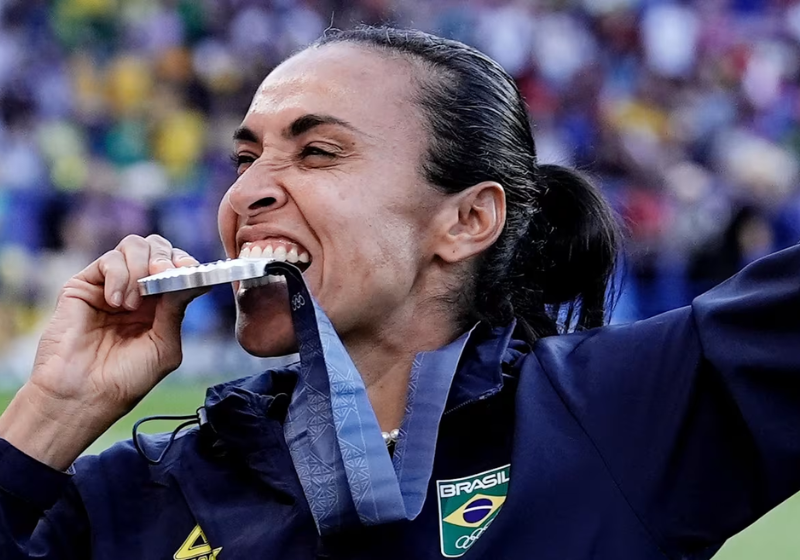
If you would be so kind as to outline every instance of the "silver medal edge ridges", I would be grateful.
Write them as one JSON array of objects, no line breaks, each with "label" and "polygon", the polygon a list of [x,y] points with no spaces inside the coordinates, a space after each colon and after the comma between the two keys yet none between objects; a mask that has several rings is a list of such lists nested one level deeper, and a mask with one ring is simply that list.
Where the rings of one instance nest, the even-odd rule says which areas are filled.
[{"label": "silver medal edge ridges", "polygon": [[138,280],[140,294],[145,296],[234,282],[262,278],[267,276],[267,265],[276,261],[276,259],[264,258],[237,258],[202,264],[194,267],[182,267],[169,270],[143,278]]}]

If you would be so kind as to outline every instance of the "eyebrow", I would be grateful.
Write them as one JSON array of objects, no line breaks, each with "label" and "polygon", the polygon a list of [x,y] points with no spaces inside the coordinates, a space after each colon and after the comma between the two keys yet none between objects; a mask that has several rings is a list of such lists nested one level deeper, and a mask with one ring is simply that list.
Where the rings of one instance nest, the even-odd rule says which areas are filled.
[{"label": "eyebrow", "polygon": [[[317,127],[324,125],[334,125],[339,126],[366,136],[367,135],[348,122],[330,115],[318,114],[306,114],[296,119],[282,131],[282,136],[287,139],[293,139]],[[259,141],[257,136],[253,130],[245,126],[240,126],[233,134],[234,141],[241,141],[257,143]]]}]

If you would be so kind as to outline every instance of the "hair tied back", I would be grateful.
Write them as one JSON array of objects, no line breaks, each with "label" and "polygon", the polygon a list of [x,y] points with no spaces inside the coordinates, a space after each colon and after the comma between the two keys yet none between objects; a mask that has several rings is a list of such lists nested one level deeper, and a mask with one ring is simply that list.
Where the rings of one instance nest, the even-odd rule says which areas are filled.
[{"label": "hair tied back", "polygon": [[604,322],[609,295],[606,290],[614,273],[617,251],[621,236],[615,214],[598,189],[588,179],[578,172],[559,165],[546,164],[538,166],[538,173],[542,188],[539,205],[542,211],[532,219],[545,229],[545,240],[538,283],[542,291],[542,302],[551,306],[558,322],[563,324],[562,330],[569,330],[573,323],[576,331],[601,326]]}]

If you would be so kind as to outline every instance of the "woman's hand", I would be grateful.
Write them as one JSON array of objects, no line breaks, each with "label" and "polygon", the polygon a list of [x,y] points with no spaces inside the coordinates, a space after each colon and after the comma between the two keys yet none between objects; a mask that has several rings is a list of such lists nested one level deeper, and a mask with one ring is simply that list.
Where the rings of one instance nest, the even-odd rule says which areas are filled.
[{"label": "woman's hand", "polygon": [[55,311],[39,343],[32,375],[0,419],[0,436],[30,456],[60,469],[66,468],[83,450],[118,419],[125,414],[163,378],[178,367],[182,359],[180,333],[181,323],[187,304],[205,290],[186,291],[143,298],[139,295],[137,279],[175,267],[197,265],[198,261],[160,236],[152,235],[145,239],[138,236],[128,236],[112,251],[105,254],[67,282],[61,291]]}]

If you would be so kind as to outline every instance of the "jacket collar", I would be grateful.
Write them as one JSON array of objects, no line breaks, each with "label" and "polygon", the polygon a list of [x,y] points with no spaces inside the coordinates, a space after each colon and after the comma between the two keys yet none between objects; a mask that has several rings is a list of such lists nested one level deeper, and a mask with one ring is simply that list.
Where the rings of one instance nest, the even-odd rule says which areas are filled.
[{"label": "jacket collar", "polygon": [[484,323],[479,324],[473,332],[461,356],[458,369],[451,388],[446,407],[445,413],[476,400],[498,393],[504,386],[505,371],[510,370],[507,366],[512,365],[527,349],[527,344],[514,338],[516,331],[516,321],[512,321],[509,325],[493,328]]},{"label": "jacket collar", "polygon": [[[280,429],[296,382],[298,364],[292,364],[281,370],[274,370],[213,386],[207,390],[205,404],[209,424],[200,428],[198,437],[206,439],[213,454],[215,445],[220,441],[245,457],[253,457],[253,450],[263,450],[285,445]],[[460,357],[445,409],[445,413],[500,392],[515,362],[528,351],[528,345],[515,337],[516,325],[514,321],[507,326],[493,328],[481,323],[472,331]],[[167,485],[169,473],[181,470],[181,453],[168,453],[163,464],[150,466],[154,481]],[[272,464],[276,471],[262,474],[282,490],[289,490],[285,485],[293,486],[295,482],[285,479],[285,465]],[[154,439],[147,446],[156,446],[148,453],[157,455],[164,442]],[[263,461],[247,461],[260,464],[259,470],[264,470]]]},{"label": "jacket collar", "polygon": [[[516,321],[505,326],[492,328],[484,323],[479,324],[472,332],[459,359],[458,367],[447,402],[446,411],[500,391],[504,383],[504,373],[527,349],[527,344],[516,338]],[[228,410],[229,406],[221,405],[227,398],[251,400],[246,394],[264,395],[291,394],[295,383],[298,364],[292,364],[281,370],[269,370],[264,373],[216,385],[207,390],[205,406],[212,426],[217,430],[222,419],[218,413],[221,408]]]}]

